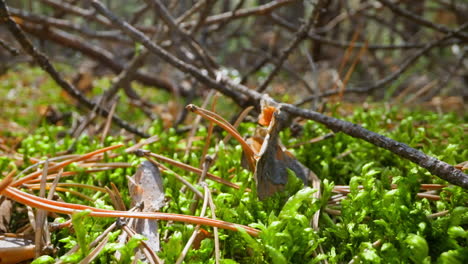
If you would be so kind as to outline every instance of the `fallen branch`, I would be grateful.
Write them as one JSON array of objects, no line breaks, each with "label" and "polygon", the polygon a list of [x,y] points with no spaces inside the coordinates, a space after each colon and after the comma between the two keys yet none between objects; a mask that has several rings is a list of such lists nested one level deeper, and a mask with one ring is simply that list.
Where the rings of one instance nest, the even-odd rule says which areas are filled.
[{"label": "fallen branch", "polygon": [[[294,116],[300,116],[323,124],[330,128],[335,132],[342,132],[357,138],[362,139],[379,147],[389,150],[394,153],[419,165],[438,177],[458,186],[468,189],[468,176],[450,165],[433,157],[428,156],[422,152],[406,145],[366,129],[356,124],[324,115],[314,111],[302,109],[290,104],[283,104],[281,108]],[[140,31],[119,18],[107,9],[98,0],[93,0],[92,4],[95,9],[109,19],[119,28],[133,39],[138,42],[142,43],[147,49],[160,57],[181,71],[191,75],[199,81],[209,87],[218,91],[231,98],[240,105],[250,102],[258,106],[263,95],[240,84],[237,84],[228,78],[221,76],[215,80],[204,74],[197,68],[190,64],[183,62],[154,43]],[[449,35],[455,34],[459,31],[453,31]],[[467,25],[465,25],[457,30],[460,30]]]}]

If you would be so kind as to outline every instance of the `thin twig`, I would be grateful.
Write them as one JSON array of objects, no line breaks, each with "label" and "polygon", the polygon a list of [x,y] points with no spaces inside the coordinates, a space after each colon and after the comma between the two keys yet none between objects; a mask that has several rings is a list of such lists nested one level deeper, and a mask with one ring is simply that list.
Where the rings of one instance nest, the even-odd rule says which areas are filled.
[{"label": "thin twig", "polygon": [[[346,89],[347,93],[355,92],[356,93],[369,93],[369,92],[380,88],[396,80],[417,61],[421,57],[432,49],[440,45],[452,37],[453,37],[453,33],[452,33],[442,38],[433,41],[425,45],[425,47],[416,52],[410,57],[401,63],[399,69],[391,74],[382,79],[377,81],[373,84],[368,86],[358,87],[351,87]],[[304,104],[317,98],[325,97],[338,94],[341,90],[337,89],[335,90],[331,90],[319,95],[313,95],[305,98],[295,104],[296,106],[300,106]],[[468,23],[466,23],[456,30],[457,32],[463,30],[468,27]]]},{"label": "thin twig", "polygon": [[[419,43],[407,43],[403,44],[393,45],[368,44],[368,50],[388,50],[409,49],[418,49],[422,48],[427,44]],[[313,32],[309,32],[307,37],[312,40],[317,41],[336,47],[344,48],[348,48],[351,42],[343,41],[339,41],[330,39],[323,37],[312,31]],[[287,19],[282,18],[275,14],[273,14],[270,16],[274,22],[280,26],[292,32],[293,32],[298,28],[286,20]],[[354,44],[356,48],[360,48],[366,44],[358,42]],[[443,45],[451,45],[456,44],[461,42],[459,41],[455,41],[451,42],[448,42]]]},{"label": "thin twig", "polygon": [[214,60],[202,46],[198,44],[198,42],[189,34],[179,27],[175,20],[164,5],[160,0],[144,0],[153,6],[157,12],[168,26],[171,31],[179,35],[185,42],[194,54],[198,57],[200,61],[202,61],[204,66],[208,70],[214,75],[214,70],[219,67]]},{"label": "thin twig", "polygon": [[[255,7],[237,10],[233,16],[231,11],[207,17],[207,18],[204,22],[205,26],[224,22],[230,20],[242,18],[249,16],[260,15],[264,16],[269,14],[275,10],[281,7],[294,2],[298,0],[278,0],[274,1],[271,1],[266,4]],[[196,21],[189,22],[180,24],[182,28],[192,27],[196,25]]]},{"label": "thin twig", "polygon": [[309,19],[306,23],[301,26],[295,35],[295,37],[286,48],[281,51],[281,54],[275,66],[275,67],[262,84],[258,87],[257,91],[260,93],[264,92],[267,88],[269,84],[277,74],[281,68],[283,64],[290,54],[299,44],[303,40],[307,37],[308,32],[312,25],[316,22],[317,16],[320,13],[316,10],[323,8],[323,1],[319,1],[314,8],[314,10]]},{"label": "thin twig", "polygon": [[4,41],[5,40],[0,39],[0,46],[7,50],[12,56],[16,56],[20,54],[20,53],[16,48],[12,47],[13,46],[9,44]]},{"label": "thin twig", "polygon": [[203,194],[194,186],[188,181],[184,178],[166,167],[163,165],[157,162],[153,159],[149,157],[146,157],[150,162],[157,166],[161,169],[163,173],[168,173],[172,175],[178,180],[184,184],[188,188],[198,196],[196,197],[203,198]]},{"label": "thin twig", "polygon": [[468,42],[468,35],[462,31],[452,30],[448,28],[443,25],[433,23],[405,9],[400,8],[400,7],[388,0],[377,0],[390,9],[395,13],[411,21],[447,34],[452,34],[456,37],[461,39]]},{"label": "thin twig", "polygon": [[92,262],[99,254],[104,248],[104,247],[107,243],[109,239],[109,236],[106,236],[92,251],[88,253],[89,254],[78,263],[81,264],[87,264]]},{"label": "thin twig", "polygon": [[150,51],[159,56],[175,67],[185,72],[189,73],[201,82],[213,88],[216,86],[219,91],[232,98],[237,102],[244,102],[244,96],[231,90],[212,79],[208,76],[204,74],[195,66],[182,61],[152,41],[140,31],[135,28],[109,11],[102,3],[96,0],[92,0],[91,4],[96,10],[108,18],[117,26],[121,29],[133,39],[141,43]]},{"label": "thin twig", "polygon": [[118,102],[118,100],[115,100],[111,107],[110,111],[105,124],[104,130],[102,133],[101,141],[101,145],[104,145],[104,142],[107,136],[108,130],[109,132],[111,122],[115,112],[116,106]]}]

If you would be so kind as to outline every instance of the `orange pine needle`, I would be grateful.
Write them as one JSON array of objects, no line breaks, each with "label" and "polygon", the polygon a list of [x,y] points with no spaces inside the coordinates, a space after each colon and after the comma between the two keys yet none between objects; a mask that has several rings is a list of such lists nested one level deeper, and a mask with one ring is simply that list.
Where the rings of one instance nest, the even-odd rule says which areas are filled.
[{"label": "orange pine needle", "polygon": [[117,211],[102,209],[76,204],[53,201],[38,197],[21,191],[11,187],[7,187],[2,194],[15,201],[35,208],[57,213],[68,214],[73,214],[83,210],[90,210],[90,216],[99,217],[125,217],[130,218],[153,219],[167,221],[175,221],[198,225],[204,225],[236,231],[240,228],[244,229],[249,234],[253,236],[258,236],[260,230],[246,226],[209,218],[177,214],[154,212],[139,212]]},{"label": "orange pine needle", "polygon": [[[105,148],[99,149],[95,151],[82,155],[78,157],[63,161],[49,168],[49,172],[58,170],[74,162],[82,161],[90,158],[98,154],[118,148],[123,146],[123,144],[119,144],[111,146]],[[38,177],[42,174],[42,171],[37,171],[26,176],[12,183],[11,187],[16,187]]]}]

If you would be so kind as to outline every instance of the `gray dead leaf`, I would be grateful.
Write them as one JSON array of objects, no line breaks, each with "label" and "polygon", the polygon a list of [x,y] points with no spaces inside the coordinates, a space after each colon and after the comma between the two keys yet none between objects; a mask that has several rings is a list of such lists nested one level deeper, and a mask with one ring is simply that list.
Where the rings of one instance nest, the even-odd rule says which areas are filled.
[{"label": "gray dead leaf", "polygon": [[289,118],[285,112],[280,111],[279,106],[274,113],[270,123],[267,129],[259,130],[256,133],[264,137],[260,150],[256,158],[257,162],[254,174],[257,184],[257,193],[260,199],[266,198],[283,189],[287,182],[288,178],[288,174],[287,169],[292,170],[298,178],[299,178],[303,181],[304,185],[308,185],[311,181],[310,176],[311,171],[297,160],[281,143],[279,138],[279,134],[282,129],[287,126]]},{"label": "gray dead leaf", "polygon": [[0,199],[0,233],[4,233],[9,232],[9,231],[8,227],[11,219],[12,201],[3,197],[1,198]]},{"label": "gray dead leaf", "polygon": [[[303,181],[304,185],[310,185],[318,191],[314,193],[314,198],[319,199],[321,194],[320,181],[316,174],[304,165],[291,154],[281,143],[279,137],[279,133],[288,124],[288,117],[286,113],[282,112],[278,106],[267,129],[256,133],[264,137],[260,150],[257,156],[256,168],[254,173],[257,185],[257,193],[259,198],[263,199],[272,195],[278,191],[282,191],[288,180],[287,168],[293,171],[295,175]],[[311,220],[311,224],[314,229],[318,231],[318,226],[320,211],[319,209]],[[257,138],[257,142],[262,140]]]},{"label": "gray dead leaf", "polygon": [[143,211],[152,212],[160,210],[164,205],[164,191],[162,179],[158,167],[153,164],[149,161],[143,161],[139,166],[137,171],[133,177],[131,177],[132,181],[129,181],[129,191],[132,198],[132,207],[143,202]]},{"label": "gray dead leaf", "polygon": [[[157,166],[156,166],[149,161],[143,161],[138,168],[138,170],[128,183],[129,191],[132,198],[132,207],[140,204],[144,205],[142,211],[147,212],[152,212],[159,211],[164,205],[164,197],[165,199],[163,184],[160,172]],[[132,227],[138,233],[143,235],[148,238],[147,243],[153,251],[157,252],[160,248],[159,240],[158,225],[157,220],[143,219],[136,219]]]}]

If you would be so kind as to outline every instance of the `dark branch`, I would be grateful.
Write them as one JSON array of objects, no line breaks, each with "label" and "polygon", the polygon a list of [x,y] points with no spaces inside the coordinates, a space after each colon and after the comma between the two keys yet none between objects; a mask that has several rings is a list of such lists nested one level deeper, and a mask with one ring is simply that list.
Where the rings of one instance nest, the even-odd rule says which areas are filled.
[{"label": "dark branch", "polygon": [[92,4],[95,9],[110,20],[124,32],[137,42],[139,42],[151,52],[157,55],[176,68],[191,75],[199,81],[204,84],[219,91],[225,95],[231,98],[239,104],[241,105],[245,104],[246,99],[243,95],[236,92],[206,75],[196,67],[179,59],[152,41],[140,31],[127,23],[113,14],[98,1],[93,0]]},{"label": "dark branch", "polygon": [[[32,56],[42,69],[48,73],[60,87],[66,91],[71,96],[90,109],[97,108],[104,117],[107,117],[109,113],[107,110],[100,107],[85,97],[81,92],[68,82],[64,80],[49,61],[47,57],[36,49],[26,37],[20,28],[10,17],[4,0],[0,0],[0,18],[6,25],[8,29],[20,44],[25,51],[31,56]],[[137,129],[115,115],[111,119],[119,126],[134,134],[144,137],[150,137],[147,134]]]},{"label": "dark branch", "polygon": [[[417,49],[422,48],[427,44],[419,43],[404,43],[406,44],[392,45],[387,45],[371,44],[367,45],[367,50],[387,50],[410,49]],[[350,46],[352,42],[343,41],[339,41],[326,38],[319,35],[312,31],[313,32],[309,32],[307,37],[312,40],[321,42],[335,47],[346,48]],[[273,13],[271,16],[273,22],[277,23],[280,26],[288,30],[289,31],[294,32],[297,27],[284,19]],[[356,48],[361,48],[365,46],[365,43],[358,42],[354,42],[352,45]],[[452,42],[447,42],[445,45],[459,44],[462,41],[454,41]]]},{"label": "dark branch", "polygon": [[[435,158],[428,156],[422,152],[412,148],[404,144],[365,129],[358,125],[345,121],[324,115],[317,112],[302,109],[289,104],[283,104],[281,109],[290,113],[295,116],[300,116],[324,124],[336,132],[343,132],[354,137],[360,138],[373,144],[379,147],[384,148],[425,168],[435,175],[451,183],[468,189],[468,175],[467,175],[448,164]],[[202,83],[209,87],[217,90],[233,99],[237,102],[244,102],[248,100],[258,105],[263,95],[242,85],[233,83],[230,79],[221,76],[218,81],[214,80],[197,69],[192,65],[186,63],[178,59],[157,45],[151,42],[144,34],[114,15],[108,10],[97,0],[93,0],[92,4],[97,11],[109,19],[118,27],[136,41],[141,42],[149,51],[154,53],[178,69],[182,71],[190,74]]]},{"label": "dark branch", "polygon": [[[421,57],[435,47],[440,46],[457,33],[467,28],[468,28],[468,22],[459,28],[455,31],[440,39],[436,40],[429,43],[422,49],[417,52],[403,62],[401,64],[400,68],[396,71],[382,79],[369,86],[361,87],[353,87],[347,88],[344,90],[348,93],[352,92],[357,93],[368,93],[376,89],[378,89],[396,80],[412,65]],[[295,105],[299,106],[318,98],[326,97],[338,94],[341,90],[337,89],[336,90],[328,91],[322,94],[309,96],[296,103]]]},{"label": "dark branch", "polygon": [[433,23],[413,13],[399,7],[388,0],[380,0],[378,1],[390,9],[395,13],[413,22],[436,30],[447,34],[454,33],[455,37],[459,38],[465,41],[468,41],[468,34],[450,29],[442,25]]},{"label": "dark branch", "polygon": [[359,125],[349,122],[320,114],[320,113],[299,108],[289,104],[284,104],[281,109],[285,110],[293,115],[316,121],[325,125],[332,130],[336,132],[342,132],[354,137],[362,139],[377,146],[388,150],[399,156],[411,161],[426,169],[433,174],[455,185],[468,189],[468,175],[457,169],[455,167],[428,155],[407,145],[391,139],[384,136],[368,130]]}]

